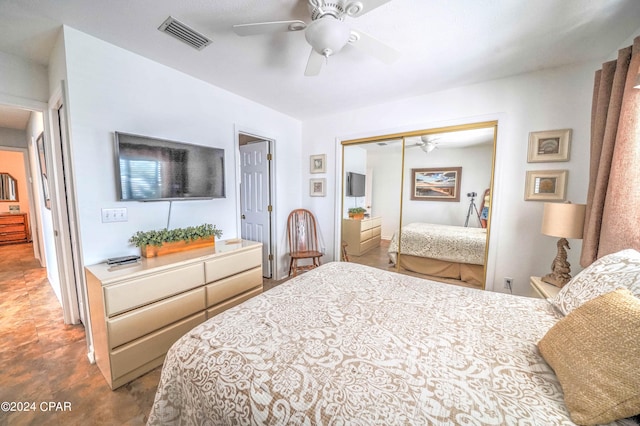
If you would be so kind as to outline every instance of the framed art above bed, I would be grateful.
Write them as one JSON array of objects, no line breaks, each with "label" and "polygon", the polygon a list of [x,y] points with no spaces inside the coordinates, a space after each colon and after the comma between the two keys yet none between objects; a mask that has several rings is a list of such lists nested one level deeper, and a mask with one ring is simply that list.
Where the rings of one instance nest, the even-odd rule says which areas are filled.
[{"label": "framed art above bed", "polygon": [[458,202],[460,198],[461,167],[450,167],[448,168],[429,168],[411,169],[411,200],[432,201],[451,201]]}]

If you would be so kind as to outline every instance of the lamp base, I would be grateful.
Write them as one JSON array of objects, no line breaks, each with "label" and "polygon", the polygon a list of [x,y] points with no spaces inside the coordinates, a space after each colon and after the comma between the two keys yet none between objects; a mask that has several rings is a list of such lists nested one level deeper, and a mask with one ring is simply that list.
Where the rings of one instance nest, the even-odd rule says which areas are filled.
[{"label": "lamp base", "polygon": [[542,281],[558,287],[562,287],[571,280],[570,269],[570,265],[567,259],[567,254],[566,249],[571,249],[567,240],[568,239],[562,238],[557,243],[558,252],[551,265],[552,272],[546,275],[541,278]]}]

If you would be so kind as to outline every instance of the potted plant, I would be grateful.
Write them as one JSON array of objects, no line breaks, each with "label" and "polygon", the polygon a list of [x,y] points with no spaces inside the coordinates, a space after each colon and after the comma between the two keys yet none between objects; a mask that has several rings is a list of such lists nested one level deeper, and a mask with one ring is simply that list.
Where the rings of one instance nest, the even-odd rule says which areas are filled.
[{"label": "potted plant", "polygon": [[348,210],[348,214],[350,218],[358,220],[362,220],[366,211],[367,210],[361,207],[356,207],[354,208],[349,208]]},{"label": "potted plant", "polygon": [[184,228],[177,228],[169,230],[165,228],[160,230],[140,231],[136,232],[129,240],[129,242],[140,248],[142,257],[153,257],[186,250],[210,246],[215,246],[215,237],[220,238],[222,235],[222,231],[211,224],[204,224],[197,226],[192,226]]}]

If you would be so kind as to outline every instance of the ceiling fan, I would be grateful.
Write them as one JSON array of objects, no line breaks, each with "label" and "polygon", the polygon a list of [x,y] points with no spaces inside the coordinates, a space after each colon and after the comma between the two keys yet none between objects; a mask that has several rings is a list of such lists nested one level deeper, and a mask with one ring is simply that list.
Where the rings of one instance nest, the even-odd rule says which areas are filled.
[{"label": "ceiling fan", "polygon": [[430,139],[427,134],[420,136],[420,140],[413,145],[409,146],[409,148],[416,147],[420,147],[424,152],[428,154],[437,148],[438,144],[437,140],[440,139],[439,137]]},{"label": "ceiling fan", "polygon": [[345,17],[356,18],[392,0],[369,0],[365,2],[348,0],[307,0],[312,22],[308,24],[299,20],[282,21],[240,24],[233,26],[234,32],[241,36],[248,36],[281,32],[289,32],[304,31],[306,40],[312,47],[305,71],[305,76],[315,76],[319,74],[323,65],[329,57],[338,53],[345,45],[349,44],[375,57],[385,63],[389,64],[395,61],[399,55],[398,51],[384,43],[363,32],[353,28],[345,21]]}]

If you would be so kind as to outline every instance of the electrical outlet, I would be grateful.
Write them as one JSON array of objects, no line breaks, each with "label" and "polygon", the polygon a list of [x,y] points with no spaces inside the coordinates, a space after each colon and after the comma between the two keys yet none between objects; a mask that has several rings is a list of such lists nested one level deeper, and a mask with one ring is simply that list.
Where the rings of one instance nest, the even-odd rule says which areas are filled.
[{"label": "electrical outlet", "polygon": [[505,277],[504,280],[504,288],[509,290],[511,291],[512,289],[513,279],[509,277]]}]

